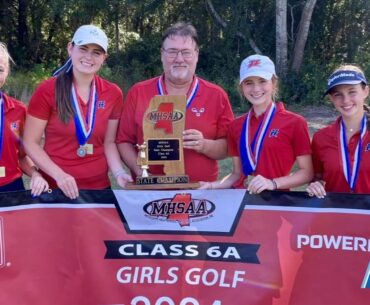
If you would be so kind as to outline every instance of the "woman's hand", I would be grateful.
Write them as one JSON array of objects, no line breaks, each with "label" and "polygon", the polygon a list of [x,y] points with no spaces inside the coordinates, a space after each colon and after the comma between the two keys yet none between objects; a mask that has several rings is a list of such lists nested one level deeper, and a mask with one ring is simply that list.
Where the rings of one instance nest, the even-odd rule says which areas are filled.
[{"label": "woman's hand", "polygon": [[323,198],[326,196],[325,185],[325,181],[322,180],[318,180],[320,181],[311,182],[307,188],[306,189],[310,197],[315,196],[318,198]]},{"label": "woman's hand", "polygon": [[49,187],[48,182],[44,179],[40,173],[35,170],[32,174],[30,183],[31,193],[32,196],[37,196],[41,195],[41,193],[48,191]]},{"label": "woman's hand", "polygon": [[63,173],[57,176],[56,180],[57,186],[61,189],[65,196],[71,199],[75,199],[79,196],[79,192],[75,178],[68,174],[64,172]]},{"label": "woman's hand", "polygon": [[128,174],[123,170],[117,171],[114,175],[116,179],[117,183],[121,188],[125,188],[126,186],[129,182],[133,182],[132,176]]},{"label": "woman's hand", "polygon": [[271,179],[268,179],[260,175],[258,175],[256,176],[250,180],[247,190],[248,190],[250,194],[258,194],[265,190],[274,190],[276,189],[275,185]]},{"label": "woman's hand", "polygon": [[213,182],[207,182],[201,181],[199,182],[200,186],[198,189],[203,190],[209,190],[213,189]]}]

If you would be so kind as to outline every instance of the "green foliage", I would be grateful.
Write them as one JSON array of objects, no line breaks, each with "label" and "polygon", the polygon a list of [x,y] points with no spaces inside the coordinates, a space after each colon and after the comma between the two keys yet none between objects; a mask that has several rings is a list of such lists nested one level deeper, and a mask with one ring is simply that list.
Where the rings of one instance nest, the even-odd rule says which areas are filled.
[{"label": "green foliage", "polygon": [[220,179],[231,173],[232,169],[232,160],[231,158],[228,158],[218,161],[219,172],[219,176],[218,178]]},{"label": "green foliage", "polygon": [[115,80],[126,92],[133,83],[158,75],[162,73],[162,68],[160,58],[160,38],[159,34],[154,34],[149,38],[144,40],[142,39],[133,39],[126,41],[125,50],[112,54],[108,59],[107,63],[111,69]]},{"label": "green foliage", "polygon": [[[211,0],[214,8],[222,22],[216,18],[206,1],[188,0],[173,1],[165,0],[50,0],[32,0],[28,1],[0,1],[0,40],[6,43],[12,56],[20,69],[12,74],[6,87],[10,93],[27,101],[37,83],[49,75],[50,71],[64,62],[67,56],[66,47],[77,27],[87,23],[93,23],[102,27],[110,38],[109,57],[100,74],[108,79],[115,82],[126,91],[133,83],[162,73],[160,58],[160,44],[161,36],[165,28],[177,21],[190,21],[197,28],[200,41],[200,55],[197,71],[198,75],[223,87],[229,95],[234,108],[238,111],[242,111],[248,107],[238,92],[238,78],[240,62],[246,57],[254,53],[249,40],[253,40],[262,53],[274,59],[276,34],[275,27],[276,1],[242,0],[231,1]],[[370,0],[317,0],[311,23],[302,66],[299,75],[291,73],[289,66],[286,79],[281,79],[280,84],[281,97],[286,103],[312,104],[322,102],[322,92],[329,74],[338,65],[345,62],[356,63],[363,67],[366,74],[370,76]],[[292,60],[293,49],[305,0],[288,0],[288,60]]]},{"label": "green foliage", "polygon": [[10,95],[26,103],[28,103],[31,96],[33,92],[37,86],[40,82],[46,79],[51,76],[51,70],[45,69],[43,65],[34,65],[33,69],[27,70],[16,70],[11,73],[8,78],[4,87],[4,90]]}]

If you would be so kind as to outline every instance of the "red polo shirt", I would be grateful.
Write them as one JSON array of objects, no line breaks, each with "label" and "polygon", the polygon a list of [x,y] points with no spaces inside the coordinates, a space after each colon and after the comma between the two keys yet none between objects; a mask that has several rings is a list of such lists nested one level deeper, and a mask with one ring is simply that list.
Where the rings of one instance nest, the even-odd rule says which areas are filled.
[{"label": "red polo shirt", "polygon": [[[74,119],[72,117],[67,124],[62,123],[58,117],[55,99],[55,88],[56,78],[51,78],[43,82],[36,90],[31,99],[28,110],[30,115],[40,119],[48,121],[45,130],[45,144],[44,149],[51,159],[67,173],[73,176],[76,180],[77,184],[80,189],[103,189],[110,186],[110,182],[108,176],[108,167],[104,152],[104,141],[105,133],[107,128],[108,120],[113,119],[119,119],[123,104],[122,92],[118,86],[99,77],[96,77],[96,85],[98,96],[94,131],[87,142],[93,145],[93,154],[88,154],[84,157],[79,157],[76,152],[79,147],[75,131]],[[84,115],[85,117],[89,106],[79,100]],[[56,182],[50,177],[46,177],[52,188],[56,188]]]},{"label": "red polo shirt", "polygon": [[[306,121],[302,116],[285,110],[283,103],[276,103],[277,108],[273,119],[266,134],[260,154],[256,170],[253,174],[254,177],[259,174],[268,179],[276,178],[288,175],[291,171],[292,167],[298,156],[307,155],[311,154],[309,133]],[[240,157],[240,139],[244,122],[246,118],[246,113],[244,115],[234,120],[230,126],[228,136],[228,148],[229,156],[234,157]],[[251,142],[254,136],[257,131],[258,127],[263,120],[264,114],[256,117],[253,110],[250,122],[251,133],[250,140]],[[245,188],[244,181],[246,176],[242,175],[238,182],[234,184],[234,188]]]},{"label": "red polo shirt", "polygon": [[[228,126],[233,119],[233,115],[230,103],[227,95],[223,89],[216,85],[199,78],[199,88],[195,97],[186,113],[185,129],[197,129],[203,133],[204,138],[209,139],[213,139],[226,138]],[[127,142],[134,145],[143,143],[143,117],[145,112],[149,105],[150,101],[155,95],[159,95],[157,85],[159,76],[151,79],[135,84],[129,91],[125,101],[117,137],[117,143]],[[218,175],[218,166],[217,161],[209,158],[204,155],[191,150],[185,149],[184,154],[185,172],[189,177],[191,181],[213,181],[217,179]],[[163,175],[163,166],[150,165],[150,172],[154,175]]]},{"label": "red polo shirt", "polygon": [[21,144],[21,137],[23,134],[24,123],[26,115],[26,106],[21,102],[3,93],[4,105],[4,133],[2,153],[0,161],[0,167],[5,167],[5,177],[0,177],[0,186],[6,185],[12,182],[22,176],[22,172],[19,166],[19,148]]},{"label": "red polo shirt", "polygon": [[[326,183],[325,188],[327,192],[352,192],[346,180],[343,171],[341,154],[339,141],[340,119],[339,117],[337,120],[328,126],[318,131],[314,134],[312,142],[313,160],[315,174],[321,174]],[[370,134],[367,130],[362,145],[361,158],[357,181],[354,188],[354,193],[370,194]],[[355,151],[360,137],[360,131],[350,138],[348,146],[349,159],[352,167],[355,155]]]}]

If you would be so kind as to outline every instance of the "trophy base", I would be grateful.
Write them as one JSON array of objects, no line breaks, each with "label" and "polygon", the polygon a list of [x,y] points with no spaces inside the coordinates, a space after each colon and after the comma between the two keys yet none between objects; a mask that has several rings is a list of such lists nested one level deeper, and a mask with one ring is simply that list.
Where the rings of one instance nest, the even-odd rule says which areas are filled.
[{"label": "trophy base", "polygon": [[126,186],[126,189],[153,190],[158,189],[194,189],[200,187],[200,183],[190,183],[188,175],[177,175],[175,176],[160,176],[138,177],[136,179],[136,183],[131,183]]}]

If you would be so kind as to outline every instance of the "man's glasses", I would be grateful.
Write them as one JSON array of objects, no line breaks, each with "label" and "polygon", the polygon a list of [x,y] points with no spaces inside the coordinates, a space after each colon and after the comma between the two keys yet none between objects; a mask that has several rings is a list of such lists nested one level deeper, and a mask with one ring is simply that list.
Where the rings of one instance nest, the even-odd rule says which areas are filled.
[{"label": "man's glasses", "polygon": [[180,52],[182,56],[185,59],[190,59],[193,57],[194,53],[194,51],[187,49],[180,50],[174,49],[166,49],[162,48],[162,49],[165,53],[168,58],[173,59],[177,57]]}]

